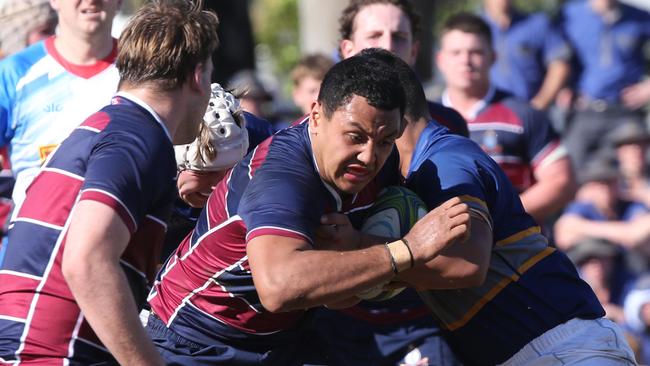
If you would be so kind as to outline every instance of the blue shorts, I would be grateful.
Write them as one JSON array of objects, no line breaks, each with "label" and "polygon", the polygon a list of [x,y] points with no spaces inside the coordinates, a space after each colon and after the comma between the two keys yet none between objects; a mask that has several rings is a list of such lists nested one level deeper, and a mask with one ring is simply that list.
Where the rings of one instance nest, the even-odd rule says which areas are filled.
[{"label": "blue shorts", "polygon": [[146,328],[154,344],[168,365],[185,365],[189,366],[200,365],[257,366],[264,365],[302,365],[301,356],[297,351],[298,347],[295,343],[289,344],[284,347],[263,351],[244,350],[241,346],[228,344],[221,342],[214,342],[209,345],[205,345],[193,342],[177,334],[170,329],[155,315],[150,315]]},{"label": "blue shorts", "polygon": [[311,335],[303,338],[310,340],[312,353],[318,350],[321,360],[320,364],[341,366],[368,365],[389,366],[407,364],[413,364],[419,359],[428,358],[428,364],[445,366],[460,365],[448,345],[441,336],[440,331],[432,317],[428,316],[396,324],[372,324],[366,321],[332,310],[322,308],[317,310],[312,319],[310,330]]}]

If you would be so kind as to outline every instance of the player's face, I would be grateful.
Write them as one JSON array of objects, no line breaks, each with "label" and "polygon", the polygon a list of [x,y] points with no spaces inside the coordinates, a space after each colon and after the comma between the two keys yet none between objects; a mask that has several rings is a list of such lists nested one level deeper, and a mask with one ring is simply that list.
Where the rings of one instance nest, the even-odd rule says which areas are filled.
[{"label": "player's face", "polygon": [[199,129],[206,111],[211,93],[211,78],[213,67],[212,61],[209,56],[206,61],[198,65],[194,73],[193,80],[186,82],[184,90],[192,95],[188,96],[189,104],[186,115],[183,119],[184,123],[180,123],[174,134],[173,139],[173,144],[187,144],[192,142],[199,134]]},{"label": "player's face", "polygon": [[375,176],[385,162],[391,151],[395,141],[400,135],[401,116],[398,109],[387,111],[370,106],[365,98],[354,95],[349,103],[335,111],[328,120],[322,112],[322,105],[317,104],[311,114],[310,131],[314,153],[321,177],[324,181],[337,188],[341,192],[353,194],[362,190]]},{"label": "player's face", "polygon": [[206,172],[190,170],[185,170],[180,173],[177,181],[177,185],[180,197],[191,206],[197,208],[204,207],[209,196],[216,185],[224,178],[228,171],[226,170],[211,172]]},{"label": "player's face", "polygon": [[445,79],[447,87],[451,89],[464,90],[472,90],[478,88],[483,88],[489,84],[489,72],[494,60],[494,54],[491,46],[484,37],[472,33],[468,33],[458,30],[453,30],[444,34],[441,39],[440,50],[437,56],[437,63],[438,67]]},{"label": "player's face", "polygon": [[353,31],[349,40],[343,40],[341,43],[341,52],[344,58],[351,57],[366,48],[382,48],[391,51],[410,65],[414,65],[417,54],[417,48],[414,43],[410,20],[408,18],[401,9],[391,4],[373,4],[364,7],[359,11],[354,20],[353,25]]},{"label": "player's face", "polygon": [[62,35],[69,33],[90,35],[99,34],[110,34],[114,17],[121,4],[121,0],[50,0],[51,6],[57,11]]},{"label": "player's face", "polygon": [[301,110],[304,114],[308,114],[311,110],[311,106],[317,99],[321,84],[322,80],[318,80],[310,76],[306,76],[295,86],[292,94],[294,102]]}]

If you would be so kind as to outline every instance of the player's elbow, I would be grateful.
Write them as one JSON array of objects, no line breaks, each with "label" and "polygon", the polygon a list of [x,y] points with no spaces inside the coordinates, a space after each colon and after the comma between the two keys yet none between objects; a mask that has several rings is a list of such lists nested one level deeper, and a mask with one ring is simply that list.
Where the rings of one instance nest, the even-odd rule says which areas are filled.
[{"label": "player's elbow", "polygon": [[74,259],[64,255],[63,260],[61,266],[62,274],[64,279],[73,293],[74,295],[74,290],[79,286],[77,285],[87,282],[90,270],[89,266],[84,262],[80,262],[75,260]]},{"label": "player's elbow", "polygon": [[291,296],[291,291],[283,281],[266,278],[264,279],[255,280],[255,284],[261,304],[268,311],[272,313],[286,312],[287,311],[294,310],[292,304],[295,304],[295,296]]}]

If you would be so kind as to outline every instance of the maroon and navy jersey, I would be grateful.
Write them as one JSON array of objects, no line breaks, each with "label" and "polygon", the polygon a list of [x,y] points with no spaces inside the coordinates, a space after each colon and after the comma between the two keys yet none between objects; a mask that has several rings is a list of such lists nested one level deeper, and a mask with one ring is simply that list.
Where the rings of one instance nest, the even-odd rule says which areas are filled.
[{"label": "maroon and navy jersey", "polygon": [[[561,144],[558,136],[544,112],[533,109],[525,102],[516,98],[505,92],[491,88],[485,98],[477,105],[473,117],[467,120],[470,133],[470,138],[480,145],[484,151],[494,159],[504,171],[516,189],[521,193],[535,183],[534,172],[537,167],[566,155],[566,150]],[[443,97],[443,105],[452,106],[445,93]]]},{"label": "maroon and navy jersey", "polygon": [[202,344],[212,344],[214,340],[252,339],[265,343],[278,341],[295,328],[304,312],[270,313],[264,309],[254,286],[246,253],[246,243],[257,236],[273,235],[297,238],[311,243],[321,215],[330,212],[357,213],[370,206],[384,184],[396,183],[397,171],[397,154],[393,154],[378,176],[362,191],[355,195],[340,195],[336,189],[321,179],[312,150],[309,134],[309,122],[305,122],[280,131],[262,143],[231,170],[225,179],[221,181],[210,196],[193,232],[182,242],[176,252],[169,258],[159,274],[149,299],[152,310],[170,329],[188,340]]},{"label": "maroon and navy jersey", "polygon": [[160,119],[145,104],[126,94],[118,94],[110,105],[92,115],[74,131],[51,156],[28,189],[26,199],[9,230],[7,251],[0,270],[0,361],[18,364],[78,365],[113,360],[111,356],[94,333],[81,312],[62,274],[61,263],[72,212],[79,201],[90,200],[101,202],[113,208],[119,215],[131,233],[131,239],[120,261],[137,304],[144,307],[149,285],[155,276],[158,254],[166,228],[165,223],[171,211],[176,171],[171,139]]}]

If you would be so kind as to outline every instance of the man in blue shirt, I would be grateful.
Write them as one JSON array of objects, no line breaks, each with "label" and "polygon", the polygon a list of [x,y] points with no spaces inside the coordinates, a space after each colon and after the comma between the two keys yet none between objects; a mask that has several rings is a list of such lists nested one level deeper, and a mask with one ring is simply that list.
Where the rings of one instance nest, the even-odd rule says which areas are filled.
[{"label": "man in blue shirt", "polygon": [[576,78],[574,87],[575,99],[575,113],[570,122],[565,141],[576,167],[580,169],[593,154],[604,146],[605,138],[626,119],[641,125],[643,116],[640,109],[650,101],[650,80],[642,80],[645,71],[644,46],[650,39],[650,14],[614,0],[582,0],[569,2],[561,10],[561,25],[575,53],[576,59],[575,72]]},{"label": "man in blue shirt", "polygon": [[498,56],[491,70],[491,79],[495,86],[509,92],[522,99],[527,100],[535,107],[543,110],[549,106],[568,78],[570,70],[569,60],[571,55],[571,51],[569,45],[551,19],[543,13],[525,14],[515,8],[510,0],[484,0],[484,18],[491,28],[493,40],[493,46]]}]

